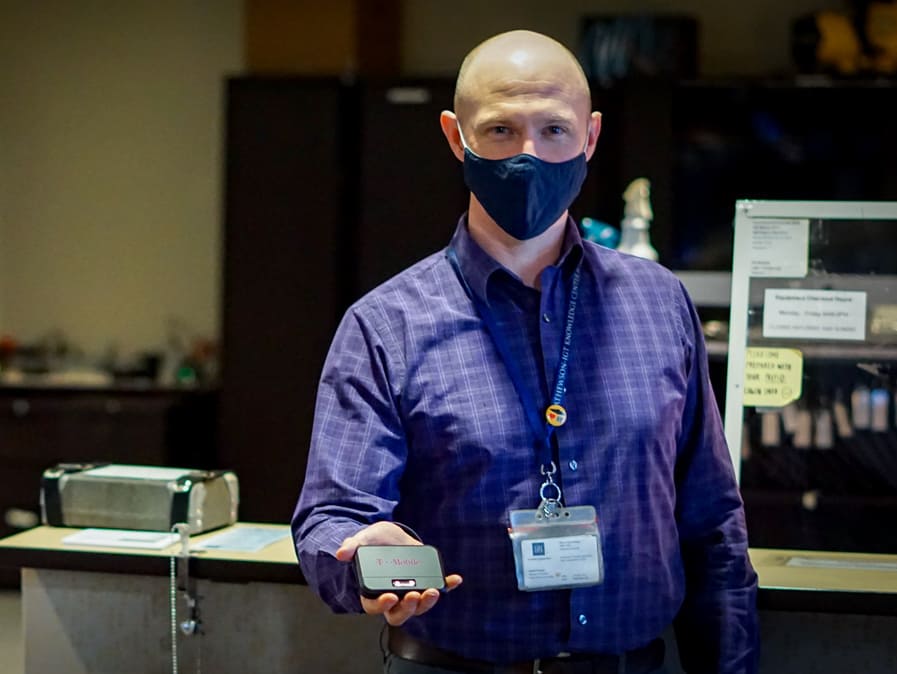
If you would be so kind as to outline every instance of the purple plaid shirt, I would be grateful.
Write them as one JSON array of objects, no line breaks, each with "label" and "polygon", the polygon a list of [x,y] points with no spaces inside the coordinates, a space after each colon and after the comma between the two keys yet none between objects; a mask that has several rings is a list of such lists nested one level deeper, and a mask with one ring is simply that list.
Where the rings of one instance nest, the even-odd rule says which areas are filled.
[{"label": "purple plaid shirt", "polygon": [[417,638],[467,657],[503,663],[577,651],[617,653],[646,645],[674,621],[683,662],[690,671],[730,673],[756,671],[756,577],[748,558],[743,510],[708,375],[706,355],[696,312],[679,281],[662,266],[582,241],[572,220],[568,220],[561,260],[541,274],[541,292],[527,287],[474,243],[463,216],[451,242],[471,290],[489,305],[535,401],[548,401],[559,359],[572,270],[583,265],[565,401],[569,419],[556,433],[556,458],[566,506],[592,504],[597,510],[606,575],[603,584],[582,589],[527,592],[518,590],[508,533],[509,510],[536,508],[541,480],[534,436],[504,363],[443,250],[426,258],[368,294],[348,310],[336,334],[320,382],[307,476],[292,522],[298,558],[307,581],[336,612],[361,610],[353,570],[333,557],[342,540],[373,521],[393,520],[409,526],[442,551],[447,573],[461,573],[465,583],[425,615],[411,619],[404,628]]}]

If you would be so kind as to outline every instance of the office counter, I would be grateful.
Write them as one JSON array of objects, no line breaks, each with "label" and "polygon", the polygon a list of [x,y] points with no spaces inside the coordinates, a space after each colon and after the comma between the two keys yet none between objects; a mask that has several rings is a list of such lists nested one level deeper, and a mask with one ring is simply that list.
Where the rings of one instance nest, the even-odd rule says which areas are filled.
[{"label": "office counter", "polygon": [[[0,566],[21,567],[26,672],[170,672],[169,570],[171,554],[178,554],[179,544],[159,551],[72,546],[61,542],[73,529],[38,527],[0,541]],[[198,659],[204,671],[227,672],[263,671],[268,672],[321,671],[357,674],[382,671],[378,642],[380,621],[364,616],[333,616],[305,586],[288,536],[255,553],[197,551],[191,555],[191,576],[197,579],[203,636],[179,636],[181,671],[192,672]],[[753,549],[750,556],[759,576],[764,672],[897,672],[897,556],[787,550]],[[219,532],[191,537],[191,546]],[[240,525],[284,530],[283,525]],[[179,597],[179,616],[185,618],[183,599]]]},{"label": "office counter", "polygon": [[[30,568],[169,576],[169,558],[179,553],[180,543],[159,550],[113,547],[81,546],[62,543],[63,539],[81,529],[75,528],[40,526],[0,540],[0,566],[9,565]],[[296,559],[291,537],[287,536],[254,553],[224,551],[191,551],[191,575],[196,578],[228,582],[260,582],[297,584],[304,585],[304,580]],[[228,530],[246,527],[288,532],[288,527],[281,525],[249,523],[238,523],[233,526],[190,537],[191,547]]]},{"label": "office counter", "polygon": [[758,603],[760,610],[810,611],[872,615],[897,616],[897,555],[823,552],[817,551],[767,549],[751,549],[750,558],[759,578],[760,589]]},{"label": "office counter", "polygon": [[[0,541],[0,566],[21,566],[25,672],[31,674],[59,671],[69,674],[129,674],[171,672],[170,557],[181,549],[179,544],[160,550],[152,550],[74,546],[61,542],[76,529],[37,527]],[[256,553],[213,551],[191,553],[190,574],[196,581],[203,635],[178,637],[180,672],[263,672],[270,674],[301,671],[363,674],[383,671],[378,642],[380,622],[365,615],[334,616],[305,585],[288,535]],[[186,602],[178,592],[179,621],[187,618]],[[223,532],[219,530],[191,537],[191,545]],[[252,524],[256,526],[287,531],[283,526]]]}]

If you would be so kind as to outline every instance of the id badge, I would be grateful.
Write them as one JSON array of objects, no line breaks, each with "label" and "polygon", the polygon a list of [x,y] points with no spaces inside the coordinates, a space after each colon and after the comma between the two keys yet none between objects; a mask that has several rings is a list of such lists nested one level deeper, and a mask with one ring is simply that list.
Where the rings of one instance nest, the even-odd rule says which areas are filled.
[{"label": "id badge", "polygon": [[548,516],[544,508],[511,511],[509,534],[512,543],[518,587],[522,591],[535,591],[592,586],[603,582],[604,572],[600,533],[598,528],[596,510],[592,505],[565,508],[559,506]]}]

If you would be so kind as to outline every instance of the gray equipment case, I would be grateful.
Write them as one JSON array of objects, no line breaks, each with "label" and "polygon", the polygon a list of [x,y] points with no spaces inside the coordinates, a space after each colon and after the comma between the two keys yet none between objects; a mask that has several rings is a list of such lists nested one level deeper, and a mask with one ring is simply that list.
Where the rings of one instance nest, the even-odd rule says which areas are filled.
[{"label": "gray equipment case", "polygon": [[63,463],[43,471],[41,490],[41,506],[43,523],[51,526],[90,527],[160,531],[170,531],[174,524],[187,522],[191,535],[236,523],[239,498],[238,481],[233,472],[118,464],[83,464]]}]

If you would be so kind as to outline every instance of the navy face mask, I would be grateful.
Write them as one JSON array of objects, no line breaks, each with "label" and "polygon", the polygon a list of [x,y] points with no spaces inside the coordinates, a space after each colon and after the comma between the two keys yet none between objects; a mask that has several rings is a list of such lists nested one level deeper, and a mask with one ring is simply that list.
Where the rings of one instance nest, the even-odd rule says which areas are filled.
[{"label": "navy face mask", "polygon": [[582,187],[587,171],[587,161],[584,151],[572,159],[561,162],[548,162],[526,153],[496,160],[483,158],[471,151],[461,135],[464,146],[464,182],[495,222],[510,236],[519,240],[531,239],[545,232],[570,206]]}]

